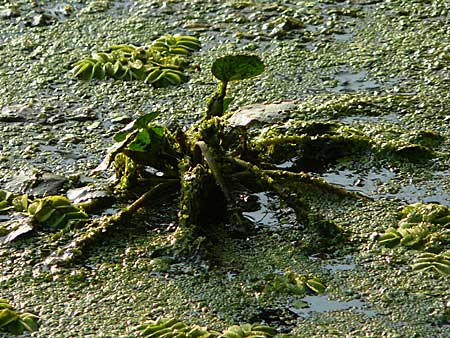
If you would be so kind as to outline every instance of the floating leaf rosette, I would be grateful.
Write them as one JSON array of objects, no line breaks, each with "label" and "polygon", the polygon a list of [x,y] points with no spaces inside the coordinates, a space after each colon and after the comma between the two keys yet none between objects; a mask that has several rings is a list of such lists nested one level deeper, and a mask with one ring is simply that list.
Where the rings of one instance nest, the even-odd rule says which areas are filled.
[{"label": "floating leaf rosette", "polygon": [[141,335],[147,337],[166,337],[170,338],[175,337],[185,337],[189,338],[200,337],[206,338],[211,337],[218,337],[207,330],[207,328],[195,325],[191,326],[186,325],[184,322],[174,319],[161,318],[159,319],[150,321],[140,325],[138,329],[141,331]]},{"label": "floating leaf rosette", "polygon": [[177,337],[192,338],[212,338],[216,337],[223,338],[236,338],[255,337],[265,338],[274,337],[278,331],[266,325],[258,324],[250,324],[234,325],[229,327],[221,333],[213,330],[209,330],[205,327],[201,327],[197,325],[187,325],[183,322],[176,319],[161,318],[159,319],[150,321],[139,326],[142,336],[149,337],[158,337],[173,338]]},{"label": "floating leaf rosette", "polygon": [[387,229],[385,233],[380,236],[379,242],[388,247],[394,247],[398,245],[412,249],[420,249],[437,253],[448,246],[450,243],[450,208],[442,205],[433,203],[429,204],[417,203],[405,206],[399,213],[401,218],[397,227],[391,227]]},{"label": "floating leaf rosette", "polygon": [[195,37],[183,35],[166,35],[157,39],[149,46],[137,46],[124,44],[111,46],[107,52],[98,52],[89,57],[74,63],[70,72],[76,77],[82,80],[88,81],[95,78],[101,80],[108,78],[127,81],[136,80],[144,81],[151,84],[155,87],[166,87],[172,85],[177,85],[188,80],[186,69],[189,63],[188,57],[194,52],[200,49],[201,45],[199,40]]},{"label": "floating leaf rosette", "polygon": [[241,325],[234,325],[225,330],[220,337],[227,338],[239,338],[252,337],[257,338],[255,337],[266,338],[273,337],[277,334],[276,330],[268,326],[259,324],[243,324]]},{"label": "floating leaf rosette", "polygon": [[444,275],[450,275],[450,253],[443,251],[449,248],[450,242],[450,208],[436,203],[425,204],[421,203],[414,203],[403,207],[399,214],[400,220],[397,227],[391,227],[387,229],[385,233],[381,235],[378,241],[385,246],[389,247],[402,246],[408,249],[418,250],[420,252],[411,265],[413,271],[434,271]]},{"label": "floating leaf rosette", "polygon": [[443,275],[450,276],[450,253],[446,253],[436,254],[427,252],[420,255],[416,258],[411,266],[413,270],[418,272],[423,271],[430,270],[435,271]]},{"label": "floating leaf rosette", "polygon": [[43,198],[33,201],[28,208],[28,212],[33,215],[33,219],[40,224],[50,228],[52,230],[60,229],[65,227],[72,221],[77,221],[87,219],[88,215],[73,205],[71,203],[65,196],[48,196]]}]

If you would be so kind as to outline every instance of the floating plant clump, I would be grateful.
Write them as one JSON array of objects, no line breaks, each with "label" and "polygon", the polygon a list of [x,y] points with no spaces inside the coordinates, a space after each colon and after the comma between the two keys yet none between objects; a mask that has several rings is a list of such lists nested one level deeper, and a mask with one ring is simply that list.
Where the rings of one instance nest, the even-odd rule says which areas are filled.
[{"label": "floating plant clump", "polygon": [[143,46],[139,47],[125,44],[111,46],[107,52],[98,52],[89,57],[74,63],[70,72],[79,79],[88,81],[94,78],[101,80],[108,78],[127,81],[136,80],[140,80],[151,84],[155,87],[166,87],[172,85],[177,85],[188,80],[188,75],[186,72],[189,62],[188,57],[194,52],[200,49],[201,45],[199,40],[195,36],[177,35],[166,35],[157,39],[149,46]]},{"label": "floating plant clump", "polygon": [[450,276],[450,253],[446,253],[436,254],[428,252],[421,254],[416,258],[411,266],[414,271],[421,271],[432,270],[444,275]]},{"label": "floating plant clump", "polygon": [[201,327],[197,325],[187,325],[183,322],[176,319],[159,318],[161,319],[154,320],[144,323],[138,327],[142,336],[159,338],[157,337],[173,338],[177,337],[192,338],[212,338],[216,337],[225,338],[238,338],[253,337],[268,338],[273,337],[277,334],[276,330],[266,325],[258,324],[250,324],[234,325],[228,328],[221,333],[217,331],[211,330],[205,327]]},{"label": "floating plant clump", "polygon": [[26,312],[22,313],[17,312],[5,299],[0,299],[0,332],[7,332],[14,335],[19,335],[26,331],[33,332],[37,331],[39,327],[38,323],[39,317],[31,313]]},{"label": "floating plant clump", "polygon": [[88,216],[83,210],[75,206],[64,196],[49,196],[41,198],[33,198],[28,196],[28,194],[20,195],[15,195],[12,193],[4,190],[0,190],[0,213],[7,212],[18,212],[21,216],[19,222],[13,220],[9,222],[2,223],[0,226],[0,237],[5,236],[3,241],[8,242],[13,240],[20,236],[33,230],[36,225],[41,228],[51,231],[67,228],[77,223],[88,220]]},{"label": "floating plant clump", "polygon": [[397,227],[390,227],[379,237],[378,241],[382,244],[388,247],[402,246],[409,249],[414,249],[423,252],[417,256],[412,265],[413,270],[418,271],[433,270],[445,275],[450,275],[450,255],[444,251],[449,248],[450,242],[450,208],[439,204],[430,203],[432,204],[415,203],[406,206],[399,212],[400,220]]},{"label": "floating plant clump", "polygon": [[379,242],[386,246],[391,247],[399,245],[413,249],[422,249],[426,251],[439,252],[447,247],[450,243],[450,208],[437,204],[430,204],[414,203],[403,208],[400,213],[401,220],[399,222],[397,227],[388,228],[384,234],[379,237]]},{"label": "floating plant clump", "polygon": [[33,201],[28,208],[28,212],[32,215],[34,220],[43,226],[50,228],[52,230],[60,229],[65,227],[72,221],[77,221],[89,218],[87,214],[73,205],[71,203],[66,197],[60,196],[49,196]]},{"label": "floating plant clump", "polygon": [[274,295],[278,294],[297,295],[304,295],[309,292],[316,294],[320,294],[325,291],[326,287],[318,277],[300,274],[290,271],[289,271],[282,275],[278,274],[270,274],[262,281],[253,286],[253,290],[260,292],[264,295]]}]

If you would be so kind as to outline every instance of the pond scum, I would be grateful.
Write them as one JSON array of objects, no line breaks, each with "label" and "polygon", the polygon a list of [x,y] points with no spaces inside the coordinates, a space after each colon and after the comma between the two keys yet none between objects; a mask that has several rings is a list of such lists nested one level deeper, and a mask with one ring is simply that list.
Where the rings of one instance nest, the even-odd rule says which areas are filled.
[{"label": "pond scum", "polygon": [[[115,215],[89,222],[87,214],[63,196],[49,196],[34,200],[25,195],[16,196],[2,189],[1,211],[13,210],[30,214],[29,231],[38,228],[54,231],[61,229],[81,228],[78,238],[66,245],[59,260],[54,260],[52,264],[66,264],[81,258],[87,248],[92,245],[111,228],[118,227],[152,199],[158,199],[158,191],[180,189],[178,226],[168,251],[178,258],[187,255],[201,255],[212,258],[209,248],[218,244],[223,236],[245,237],[254,233],[254,226],[242,214],[246,205],[240,201],[243,191],[274,191],[294,209],[299,221],[309,222],[309,228],[318,232],[324,244],[344,240],[346,236],[337,225],[311,212],[300,196],[305,189],[313,189],[356,199],[365,198],[328,184],[304,173],[276,169],[275,165],[301,154],[305,160],[330,161],[380,147],[362,132],[333,123],[299,123],[293,126],[273,125],[261,135],[250,139],[245,126],[233,126],[228,123],[227,105],[231,98],[226,96],[228,83],[256,76],[262,73],[266,67],[256,55],[229,55],[215,60],[211,72],[220,82],[218,91],[209,99],[204,117],[187,131],[172,130],[152,122],[159,116],[156,112],[141,116],[114,137],[115,143],[104,160],[91,174],[104,171],[113,163],[117,182],[115,190],[119,197],[141,195],[135,202]],[[404,208],[400,214],[402,218],[397,228],[390,228],[379,238],[379,242],[390,247],[397,245],[424,251],[415,259],[412,268],[418,271],[432,269],[444,275],[450,275],[450,255],[444,251],[450,242],[450,210],[441,205],[425,205],[418,203]],[[159,81],[163,81],[167,64],[156,66],[153,51],[124,46],[112,48],[112,56],[106,55],[76,63],[73,73],[85,81],[95,77],[103,79],[106,73],[114,77],[119,71],[108,73],[107,69],[112,67],[128,74],[120,79],[148,80],[157,67]],[[273,337],[277,332],[267,326],[255,324],[233,326],[221,333],[194,326],[170,319],[160,319],[140,326],[143,335],[154,337]],[[285,277],[277,276],[262,288],[262,292],[303,294],[307,289],[321,294],[326,288],[317,277],[306,278],[290,273]],[[5,302],[0,317],[0,329],[15,333],[37,330],[36,316],[29,314],[19,315]],[[1,229],[10,242],[26,232],[22,228],[12,229]],[[405,148],[390,147],[389,151],[402,157]],[[142,69],[146,64],[151,65],[145,73],[135,77],[135,71]],[[432,149],[421,146],[420,150],[432,154]],[[141,52],[153,56],[138,58]],[[168,46],[162,53],[172,53]],[[164,41],[177,39],[165,36]],[[166,84],[180,84],[168,80]],[[137,60],[143,61],[135,68]],[[157,171],[148,171],[149,167]]]},{"label": "pond scum", "polygon": [[[426,129],[395,142],[373,137],[361,128],[351,127],[340,122],[299,120],[273,122],[261,116],[249,123],[230,122],[233,115],[228,108],[233,98],[227,96],[230,83],[253,78],[263,73],[267,67],[258,55],[237,53],[220,57],[213,62],[211,69],[213,75],[219,82],[217,91],[208,99],[203,116],[187,130],[158,124],[159,111],[141,115],[112,137],[114,142],[105,158],[90,175],[98,175],[113,167],[113,200],[123,205],[130,200],[135,201],[111,216],[92,217],[92,201],[74,205],[68,198],[59,195],[39,197],[0,190],[0,212],[5,214],[20,213],[20,219],[3,223],[0,227],[0,235],[5,243],[20,241],[25,235],[41,231],[52,233],[58,246],[45,263],[50,267],[69,266],[85,259],[89,250],[112,232],[122,228],[130,218],[139,217],[142,208],[158,202],[164,195],[177,196],[178,204],[176,228],[159,251],[160,256],[179,261],[196,257],[207,260],[217,259],[217,249],[225,240],[246,238],[257,233],[256,225],[242,214],[250,208],[249,199],[254,192],[269,191],[277,195],[283,203],[294,210],[297,221],[305,226],[304,231],[310,233],[316,243],[313,247],[320,254],[321,248],[337,246],[348,241],[349,234],[338,224],[318,212],[303,195],[318,193],[353,201],[365,201],[369,198],[327,183],[300,170],[312,161],[325,165],[344,158],[351,159],[369,153],[386,161],[421,162],[440,155],[436,149],[443,137]],[[163,35],[148,46],[118,45],[71,64],[71,75],[83,81],[112,79],[127,81],[143,81],[157,88],[179,85],[189,80],[190,56],[202,47],[197,37],[182,35]],[[450,208],[434,203],[416,203],[400,208],[398,223],[376,236],[377,243],[388,248],[402,248],[415,256],[409,262],[413,271],[420,273],[424,271],[450,277]],[[269,326],[257,323],[234,325],[220,331],[170,318],[158,318],[139,325],[135,330],[137,334],[150,337],[240,337],[290,337]],[[327,284],[316,275],[284,271],[266,277],[252,286],[263,298],[275,294],[299,295],[324,293]],[[4,299],[0,299],[0,330],[14,334],[37,331],[42,323],[35,314],[19,312]],[[279,165],[294,158],[298,167],[279,169]],[[61,246],[59,240],[70,232],[69,240]],[[336,102],[332,108],[341,113],[341,102]],[[292,25],[297,22],[293,19],[285,21]]]}]

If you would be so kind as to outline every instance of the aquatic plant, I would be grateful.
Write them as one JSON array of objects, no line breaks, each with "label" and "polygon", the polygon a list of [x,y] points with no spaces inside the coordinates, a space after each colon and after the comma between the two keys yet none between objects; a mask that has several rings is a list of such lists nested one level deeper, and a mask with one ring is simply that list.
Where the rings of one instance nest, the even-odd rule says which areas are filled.
[{"label": "aquatic plant", "polygon": [[309,292],[317,294],[323,293],[326,287],[318,277],[295,273],[296,272],[288,271],[283,274],[269,274],[260,282],[256,283],[252,288],[260,292],[264,295],[276,295],[280,294],[295,295],[303,295]]},{"label": "aquatic plant", "polygon": [[265,71],[265,65],[261,60],[253,55],[228,55],[215,60],[211,69],[212,74],[220,81],[218,88],[214,95],[207,101],[207,107],[206,118],[209,118],[213,116],[222,116],[227,109],[230,102],[231,102],[231,98],[226,98],[226,94],[228,83],[232,81],[237,81],[254,77],[259,75]]},{"label": "aquatic plant", "polygon": [[[314,242],[321,251],[345,240],[345,234],[341,227],[312,211],[301,196],[312,191],[355,199],[363,197],[327,183],[295,168],[291,170],[279,170],[275,164],[299,153],[303,155],[298,161],[328,161],[370,148],[371,140],[363,133],[356,129],[330,122],[296,122],[288,126],[276,125],[254,130],[246,124],[230,123],[233,114],[227,112],[231,97],[227,97],[227,90],[230,83],[259,76],[265,69],[265,65],[257,55],[236,54],[223,56],[214,61],[211,68],[212,75],[219,81],[218,88],[207,102],[205,114],[201,119],[185,132],[154,123],[160,112],[154,111],[141,116],[113,136],[114,143],[105,158],[90,174],[95,174],[106,170],[113,164],[115,172],[115,193],[130,198],[141,196],[130,205],[112,216],[93,220],[88,227],[81,229],[74,239],[58,252],[63,252],[66,263],[83,253],[84,249],[110,229],[120,227],[121,222],[132,216],[143,204],[161,199],[161,195],[174,196],[178,191],[179,199],[177,229],[170,239],[172,254],[177,255],[196,252],[205,248],[203,244],[214,245],[224,236],[245,237],[255,233],[254,224],[242,215],[245,203],[241,203],[242,192],[260,191],[267,190],[278,194],[285,203],[294,210],[297,217],[315,235]],[[126,65],[129,76],[154,67],[160,67],[137,77],[159,85],[170,84],[170,80],[160,77],[166,65],[181,59],[180,67],[185,65],[185,56],[199,47],[198,39],[191,37],[167,35],[158,39],[147,49],[124,45],[114,47],[109,53],[98,54],[96,61],[88,60],[82,71],[79,63],[74,73],[91,79],[99,68],[104,75],[111,66],[122,68],[122,60]],[[85,214],[74,209],[61,199],[54,201],[48,198],[40,201],[33,201],[27,210],[34,214],[34,219],[50,228],[64,227],[73,217],[84,218]],[[315,291],[323,288],[305,280],[305,287]],[[110,60],[113,54],[124,58],[119,60]],[[170,61],[157,63],[154,57]],[[153,78],[153,71],[159,75]],[[25,199],[20,203],[30,203]]]},{"label": "aquatic plant", "polygon": [[29,194],[17,195],[5,190],[0,190],[0,212],[9,212],[14,211],[20,213],[20,217],[14,217],[17,219],[7,222],[3,222],[0,226],[0,237],[6,236],[3,241],[9,242],[14,240],[20,236],[29,232],[36,228],[36,224],[40,228],[52,231],[63,229],[88,219],[88,215],[81,209],[75,206],[65,196],[49,196],[41,198],[34,198],[27,196]]},{"label": "aquatic plant", "polygon": [[450,208],[442,205],[431,203],[432,204],[416,203],[403,207],[399,214],[400,220],[397,227],[389,227],[386,232],[379,237],[378,241],[382,244],[388,247],[394,247],[398,245],[413,249],[420,249],[437,253],[446,248],[450,243]]},{"label": "aquatic plant", "polygon": [[121,80],[141,80],[153,85],[155,87],[165,87],[171,85],[177,85],[188,80],[188,74],[185,72],[188,65],[188,56],[195,51],[199,50],[201,45],[198,39],[193,36],[179,35],[166,35],[157,39],[149,46],[137,46],[124,44],[111,46],[108,51],[94,53],[92,57],[86,58],[74,63],[70,72],[79,79],[88,81],[94,78],[101,80],[107,78],[111,78]]},{"label": "aquatic plant", "polygon": [[33,216],[33,220],[40,224],[53,230],[64,228],[72,221],[76,221],[89,218],[87,214],[73,205],[66,197],[60,196],[48,196],[43,198],[34,200],[28,208],[28,212]]},{"label": "aquatic plant", "polygon": [[176,319],[161,318],[159,319],[150,321],[142,324],[137,329],[141,331],[141,335],[147,337],[158,337],[173,338],[177,337],[194,338],[211,338],[215,337],[226,338],[243,338],[247,337],[260,338],[268,338],[273,337],[277,334],[276,330],[268,326],[260,324],[251,324],[233,325],[226,329],[221,333],[217,331],[210,330],[206,327],[201,327],[197,325],[187,325],[183,322]]},{"label": "aquatic plant", "polygon": [[409,249],[413,249],[421,251],[411,266],[414,271],[421,271],[432,270],[444,275],[450,275],[450,255],[443,250],[447,250],[450,244],[450,208],[442,205],[433,203],[429,204],[415,203],[403,207],[399,213],[400,220],[397,227],[390,227],[377,240],[382,244],[391,248],[399,245]]},{"label": "aquatic plant", "polygon": [[6,212],[12,209],[13,209],[12,203],[12,199],[13,195],[11,192],[0,189],[0,212]]},{"label": "aquatic plant", "polygon": [[17,312],[9,303],[6,299],[0,299],[0,332],[8,332],[15,335],[20,335],[25,331],[34,332],[38,330],[39,326],[38,321],[39,317],[31,313],[26,312],[22,313]]},{"label": "aquatic plant", "polygon": [[276,330],[268,326],[259,324],[244,324],[240,325],[234,325],[228,328],[222,333],[220,337],[227,338],[242,338],[246,337],[250,338],[254,338],[261,337],[259,338],[269,337],[273,337],[277,334]]},{"label": "aquatic plant", "polygon": [[213,333],[209,332],[207,328],[195,325],[189,326],[183,322],[176,319],[160,318],[161,319],[154,320],[141,324],[138,328],[141,332],[141,336],[157,337],[161,337],[163,336],[168,338],[175,337],[183,337],[190,338],[201,337],[203,338],[214,337]]},{"label": "aquatic plant", "polygon": [[450,253],[445,253],[437,254],[426,252],[421,254],[416,258],[411,266],[413,270],[418,272],[420,271],[433,270],[443,275],[450,276]]}]

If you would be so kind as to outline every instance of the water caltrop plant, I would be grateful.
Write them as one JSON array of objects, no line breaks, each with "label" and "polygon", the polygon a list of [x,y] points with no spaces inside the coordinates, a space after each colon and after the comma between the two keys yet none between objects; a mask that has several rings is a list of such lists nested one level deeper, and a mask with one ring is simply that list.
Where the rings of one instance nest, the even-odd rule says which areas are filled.
[{"label": "water caltrop plant", "polygon": [[[217,90],[207,102],[207,108],[203,118],[185,132],[178,129],[172,130],[155,122],[159,112],[151,112],[138,118],[113,137],[115,143],[103,161],[91,174],[98,173],[113,165],[117,182],[116,189],[122,193],[135,195],[142,194],[139,203],[143,203],[158,196],[158,190],[167,193],[179,191],[178,226],[174,236],[176,251],[190,252],[206,239],[215,241],[226,235],[244,237],[254,232],[254,224],[242,215],[246,205],[242,201],[243,192],[248,193],[254,190],[271,190],[283,196],[286,187],[295,193],[312,185],[338,194],[347,194],[342,190],[327,184],[304,173],[296,173],[279,170],[264,170],[260,168],[257,159],[241,140],[246,139],[245,132],[242,128],[233,128],[227,121],[227,108],[231,98],[227,97],[227,89],[230,82],[248,79],[260,75],[265,69],[265,65],[257,55],[236,54],[218,58],[212,65],[212,73],[220,82]],[[298,216],[303,219],[308,218],[308,207],[292,198],[288,200],[294,207]],[[315,218],[313,223],[327,227],[327,233],[338,239],[340,231],[332,222],[321,222],[320,218]],[[238,173],[240,182],[235,185]],[[287,184],[286,180],[294,184]]]}]

